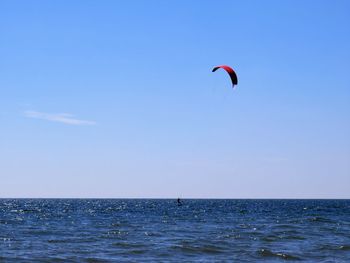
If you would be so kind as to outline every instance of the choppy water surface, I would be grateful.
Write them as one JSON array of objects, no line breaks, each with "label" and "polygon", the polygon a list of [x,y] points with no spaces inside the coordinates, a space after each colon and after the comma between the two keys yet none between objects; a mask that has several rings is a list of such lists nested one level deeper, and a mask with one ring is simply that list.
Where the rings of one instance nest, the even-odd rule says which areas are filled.
[{"label": "choppy water surface", "polygon": [[0,262],[77,262],[170,261],[174,262],[183,261],[230,261],[240,262],[279,261],[350,262],[350,200],[183,200],[183,206],[178,206],[175,200],[144,200],[100,199],[96,200],[68,199],[0,199]]}]

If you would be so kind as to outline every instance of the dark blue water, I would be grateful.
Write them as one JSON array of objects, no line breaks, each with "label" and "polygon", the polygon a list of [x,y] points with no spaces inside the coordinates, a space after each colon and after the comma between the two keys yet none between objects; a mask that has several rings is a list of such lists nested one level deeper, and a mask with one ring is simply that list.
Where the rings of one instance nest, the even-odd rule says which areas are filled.
[{"label": "dark blue water", "polygon": [[148,261],[175,262],[183,261],[236,262],[284,261],[333,262],[350,262],[350,200],[183,200],[183,206],[178,206],[175,200],[132,200],[110,199],[100,200],[64,199],[0,199],[0,262],[144,262]]}]

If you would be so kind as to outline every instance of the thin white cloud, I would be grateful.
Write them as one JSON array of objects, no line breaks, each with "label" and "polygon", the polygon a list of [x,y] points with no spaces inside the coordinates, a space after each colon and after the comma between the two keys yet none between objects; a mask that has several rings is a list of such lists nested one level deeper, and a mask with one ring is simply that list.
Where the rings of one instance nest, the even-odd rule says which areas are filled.
[{"label": "thin white cloud", "polygon": [[35,111],[25,111],[24,114],[26,117],[31,118],[40,119],[50,121],[63,123],[69,125],[94,125],[97,123],[93,121],[82,120],[74,118],[74,115],[65,113],[54,114]]}]

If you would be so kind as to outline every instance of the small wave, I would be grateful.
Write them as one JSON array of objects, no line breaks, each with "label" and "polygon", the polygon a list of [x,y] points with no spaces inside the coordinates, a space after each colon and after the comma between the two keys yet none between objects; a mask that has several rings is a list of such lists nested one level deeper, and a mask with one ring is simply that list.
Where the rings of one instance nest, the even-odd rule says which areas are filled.
[{"label": "small wave", "polygon": [[50,239],[49,241],[48,239],[48,243],[67,243],[68,241],[69,240],[59,239]]},{"label": "small wave", "polygon": [[284,253],[280,253],[278,252],[276,253],[271,251],[267,249],[260,249],[258,252],[258,254],[262,257],[273,258],[278,258],[286,260],[301,260],[301,258],[297,257],[297,256]]},{"label": "small wave", "polygon": [[279,241],[281,238],[278,236],[265,236],[261,238],[262,241],[269,242]]},{"label": "small wave", "polygon": [[339,246],[339,250],[348,251],[350,251],[350,245],[341,245],[343,246]]},{"label": "small wave", "polygon": [[25,213],[40,213],[41,211],[41,209],[23,209],[22,211]]},{"label": "small wave", "polygon": [[322,245],[317,248],[321,251],[350,251],[350,245],[336,245],[338,246],[330,245]]},{"label": "small wave", "polygon": [[140,243],[122,242],[115,242],[112,244],[114,247],[125,248],[133,248],[131,249],[141,248],[145,247],[145,245]]},{"label": "small wave", "polygon": [[103,263],[101,262],[107,262],[105,261],[107,260],[98,258],[94,258],[88,257],[90,258],[86,258],[86,262],[91,263],[101,263],[99,262]]},{"label": "small wave", "polygon": [[295,240],[306,240],[306,238],[302,236],[287,236],[282,239]]},{"label": "small wave", "polygon": [[133,250],[129,250],[128,249],[127,254],[132,255],[137,255],[144,254],[148,252],[148,250],[144,249],[131,249]]},{"label": "small wave", "polygon": [[309,218],[309,221],[314,222],[329,223],[334,223],[334,221],[323,217],[317,216]]},{"label": "small wave", "polygon": [[262,241],[271,242],[287,240],[305,240],[306,238],[299,235],[268,235],[270,236],[265,236],[261,238]]},{"label": "small wave", "polygon": [[185,244],[181,244],[183,245],[178,245],[172,246],[173,249],[180,250],[183,252],[196,253],[200,253],[215,254],[219,254],[225,252],[220,247],[212,245],[194,246],[195,245]]},{"label": "small wave", "polygon": [[298,225],[298,223],[293,221],[287,224],[285,223],[281,223],[274,226],[277,229],[295,229],[296,225]]}]

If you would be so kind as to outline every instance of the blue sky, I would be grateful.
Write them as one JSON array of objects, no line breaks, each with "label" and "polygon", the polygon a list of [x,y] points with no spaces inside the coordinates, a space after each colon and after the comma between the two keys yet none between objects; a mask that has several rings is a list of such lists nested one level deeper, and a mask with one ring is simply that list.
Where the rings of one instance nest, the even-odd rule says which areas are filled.
[{"label": "blue sky", "polygon": [[[250,198],[350,198],[350,87],[349,83],[350,61],[350,1],[49,1],[0,1],[0,197],[147,197]],[[231,65],[238,73],[239,83],[235,90],[231,89],[228,76],[222,71],[211,73],[213,67],[221,64]]]}]

